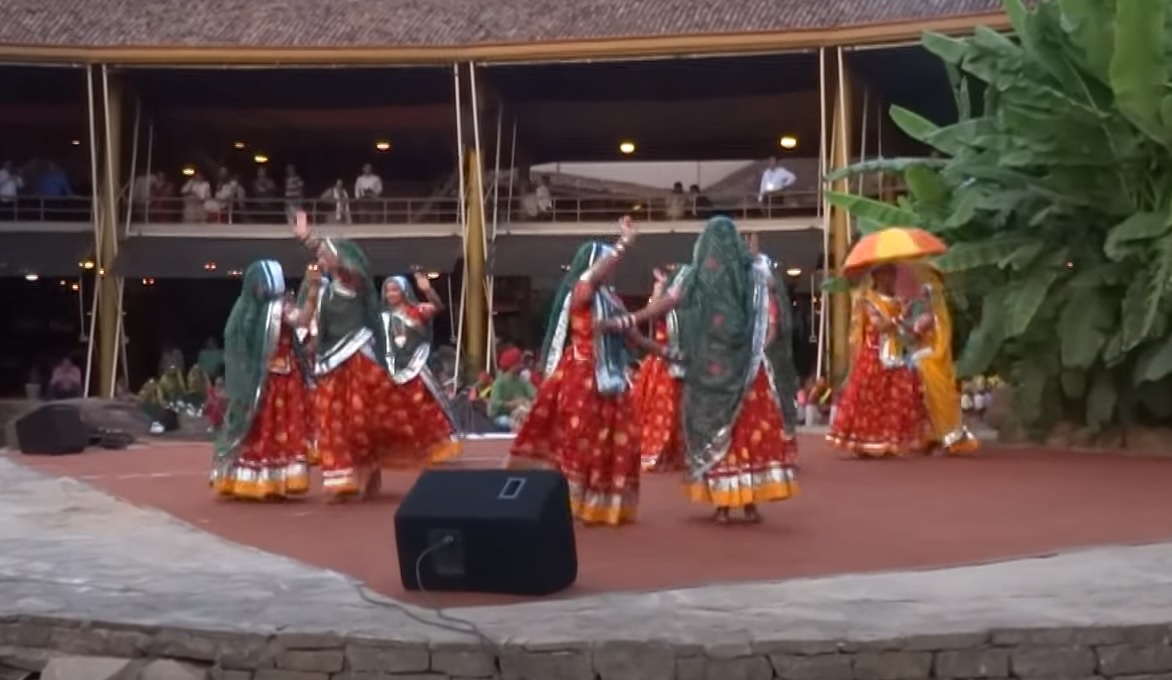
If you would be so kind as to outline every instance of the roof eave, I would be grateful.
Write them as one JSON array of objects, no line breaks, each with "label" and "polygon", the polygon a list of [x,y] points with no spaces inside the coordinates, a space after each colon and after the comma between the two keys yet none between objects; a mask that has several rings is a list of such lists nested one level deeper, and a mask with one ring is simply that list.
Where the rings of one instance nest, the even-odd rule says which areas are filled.
[{"label": "roof eave", "polygon": [[481,62],[556,61],[590,59],[636,58],[791,51],[825,47],[861,45],[912,40],[926,31],[955,34],[968,32],[981,25],[1000,30],[1010,27],[1006,14],[999,12],[893,23],[847,26],[791,31],[724,34],[705,34],[521,43],[481,44],[454,46],[298,48],[270,48],[227,46],[165,46],[143,47],[86,46],[0,45],[0,62],[73,63],[103,63],[133,65],[251,65],[270,64],[309,65],[435,64],[471,61]]}]

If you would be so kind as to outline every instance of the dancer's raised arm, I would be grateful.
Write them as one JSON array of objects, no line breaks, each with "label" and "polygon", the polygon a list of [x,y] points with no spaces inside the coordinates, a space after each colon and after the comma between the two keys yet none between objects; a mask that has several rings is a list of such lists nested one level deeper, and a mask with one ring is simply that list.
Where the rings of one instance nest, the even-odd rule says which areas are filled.
[{"label": "dancer's raised arm", "polygon": [[633,245],[637,236],[637,231],[632,220],[629,216],[624,216],[620,221],[621,236],[614,246],[613,251],[597,259],[590,267],[582,277],[581,285],[575,286],[572,296],[572,303],[577,306],[586,302],[602,282],[608,280],[609,276],[628,248]]}]

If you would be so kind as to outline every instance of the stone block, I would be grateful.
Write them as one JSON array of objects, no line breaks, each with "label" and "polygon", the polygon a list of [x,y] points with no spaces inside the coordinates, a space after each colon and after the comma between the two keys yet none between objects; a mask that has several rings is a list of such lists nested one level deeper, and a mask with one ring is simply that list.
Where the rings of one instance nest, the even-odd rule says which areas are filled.
[{"label": "stone block", "polygon": [[255,672],[252,680],[330,680],[330,674],[321,672],[309,672],[278,669],[263,669]]},{"label": "stone block", "polygon": [[854,673],[857,680],[916,680],[929,678],[932,670],[932,654],[927,652],[865,652],[854,656]]},{"label": "stone block", "polygon": [[1038,647],[1025,647],[1011,651],[1010,668],[1013,675],[1020,678],[1086,678],[1094,675],[1097,663],[1094,652],[1090,648],[1070,646],[1042,646]]},{"label": "stone block", "polygon": [[1172,673],[1172,648],[1162,645],[1113,645],[1098,647],[1097,652],[1099,673],[1108,676],[1166,673]]},{"label": "stone block", "polygon": [[170,629],[163,629],[156,634],[149,645],[149,656],[186,660],[199,661],[211,663],[216,661],[219,651],[220,641],[213,636],[186,631]]},{"label": "stone block", "polygon": [[913,636],[905,639],[902,651],[934,651],[967,650],[983,647],[990,643],[991,635],[986,633],[956,634],[940,634]]},{"label": "stone block", "polygon": [[251,671],[241,670],[229,670],[218,667],[213,667],[208,673],[209,680],[252,680],[253,675]]},{"label": "stone block", "polygon": [[50,623],[27,621],[16,621],[4,625],[0,630],[0,644],[22,647],[48,647],[55,626]]},{"label": "stone block", "polygon": [[339,649],[344,646],[345,640],[339,635],[332,633],[282,633],[275,636],[274,641],[284,649],[289,650],[320,650]]},{"label": "stone block", "polygon": [[753,654],[793,656],[808,656],[834,654],[842,651],[842,642],[828,640],[782,640],[778,641],[757,641],[752,644]]},{"label": "stone block", "polygon": [[279,669],[299,671],[332,673],[342,671],[345,666],[345,654],[342,649],[330,650],[301,650],[285,651],[278,654],[276,658],[276,667]]},{"label": "stone block", "polygon": [[431,670],[451,678],[489,678],[496,674],[496,651],[483,645],[440,644],[431,646]]},{"label": "stone block", "polygon": [[936,654],[934,665],[934,677],[942,679],[962,679],[971,680],[989,678],[1009,678],[1009,653],[1006,649],[986,648],[984,649],[973,649],[942,651]]},{"label": "stone block", "polygon": [[754,653],[752,646],[748,641],[741,643],[723,643],[707,646],[704,652],[707,657],[711,659],[735,659],[752,656]]},{"label": "stone block", "polygon": [[1076,629],[1071,628],[1038,628],[1034,629],[1009,629],[993,630],[991,637],[992,645],[1017,647],[1024,646],[1072,646]]},{"label": "stone block", "polygon": [[19,647],[0,647],[0,664],[12,668],[35,672],[39,672],[47,665],[50,660],[69,655],[46,649]]},{"label": "stone block", "polygon": [[705,680],[706,665],[707,661],[704,657],[690,657],[677,659],[675,667],[676,671],[676,680]]},{"label": "stone block", "polygon": [[144,632],[131,630],[114,630],[103,628],[79,627],[81,628],[56,628],[51,631],[48,646],[59,651],[71,654],[101,656],[119,658],[133,658],[143,656],[152,643],[152,636]]},{"label": "stone block", "polygon": [[372,643],[368,644],[348,644],[344,653],[346,669],[362,672],[405,673],[422,673],[430,670],[430,651],[425,643],[413,644],[408,643],[379,645]]},{"label": "stone block", "polygon": [[1112,680],[1172,680],[1172,673],[1161,673],[1159,674],[1151,674],[1135,675],[1119,676]]},{"label": "stone block", "polygon": [[1167,644],[1172,640],[1172,628],[1166,625],[1147,625],[1108,627],[1098,627],[1081,629],[1074,631],[1073,644],[1079,646],[1094,646],[1130,644],[1132,645]]},{"label": "stone block", "polygon": [[69,656],[51,659],[41,673],[42,680],[133,680],[138,670],[129,659],[98,657]]},{"label": "stone block", "polygon": [[[675,680],[675,655],[671,646],[665,643],[622,642],[613,641],[600,643],[594,647],[593,656],[594,670],[600,680]],[[433,669],[442,670],[436,664],[433,655]]]},{"label": "stone block", "polygon": [[155,660],[146,663],[137,680],[207,680],[209,673],[205,668],[192,664],[179,662],[172,660]]},{"label": "stone block", "polygon": [[769,661],[777,677],[783,680],[854,680],[853,661],[852,656],[840,654],[826,654],[817,656],[771,655]]},{"label": "stone block", "polygon": [[589,652],[569,651],[540,653],[511,649],[505,649],[500,658],[501,674],[504,680],[594,680],[594,672]]},{"label": "stone block", "polygon": [[226,669],[243,670],[252,670],[275,667],[275,658],[282,650],[281,646],[274,640],[270,640],[258,635],[241,635],[217,640],[215,661],[217,665]]},{"label": "stone block", "polygon": [[768,660],[762,656],[749,656],[745,657],[726,659],[709,659],[705,665],[704,680],[773,680],[773,669]]}]

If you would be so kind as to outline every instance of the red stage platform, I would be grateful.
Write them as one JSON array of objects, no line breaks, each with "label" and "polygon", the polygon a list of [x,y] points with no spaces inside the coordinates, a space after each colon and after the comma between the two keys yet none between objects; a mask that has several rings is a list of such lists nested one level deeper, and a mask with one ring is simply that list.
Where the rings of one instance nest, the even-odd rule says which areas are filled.
[{"label": "red stage platform", "polygon": [[[1172,540],[1172,495],[1168,491],[1172,461],[1012,448],[989,448],[975,458],[872,461],[844,460],[814,437],[802,438],[801,494],[795,500],[763,508],[765,524],[717,526],[709,521],[709,508],[689,504],[682,495],[676,475],[645,476],[640,522],[629,527],[578,529],[580,577],[568,597],[612,591],[666,589],[735,581],[774,580],[855,572],[940,567],[1031,556],[1084,547]],[[516,599],[479,595],[420,596],[404,594],[399,581],[392,522],[398,499],[412,486],[413,474],[393,474],[384,480],[385,498],[365,505],[327,505],[319,492],[301,500],[278,504],[229,502],[215,498],[206,484],[211,445],[162,443],[122,451],[92,451],[80,456],[56,458],[13,457],[44,473],[73,477],[137,505],[155,507],[221,537],[358,577],[378,592],[409,601],[446,606],[505,603]],[[503,459],[507,441],[470,442],[462,466],[493,466]]]}]

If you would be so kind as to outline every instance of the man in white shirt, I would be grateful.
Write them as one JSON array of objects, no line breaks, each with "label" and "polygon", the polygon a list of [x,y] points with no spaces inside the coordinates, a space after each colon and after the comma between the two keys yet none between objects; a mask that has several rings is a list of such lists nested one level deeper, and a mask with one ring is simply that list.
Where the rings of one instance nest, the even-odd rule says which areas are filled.
[{"label": "man in white shirt", "polygon": [[15,219],[16,198],[23,187],[23,179],[16,172],[11,161],[5,161],[0,169],[0,215],[0,219]]},{"label": "man in white shirt", "polygon": [[212,191],[209,183],[197,170],[185,184],[181,191],[184,203],[183,216],[183,222],[207,222],[207,209],[212,201]]},{"label": "man in white shirt", "polygon": [[379,200],[383,192],[383,185],[379,176],[373,172],[372,164],[363,165],[362,172],[356,180],[354,188],[354,197],[357,203],[356,210],[359,215],[359,221],[363,223],[373,223],[378,222],[382,211],[379,210]]},{"label": "man in white shirt", "polygon": [[536,189],[535,194],[538,212],[542,216],[551,217],[553,212],[554,206],[550,185],[551,181],[549,176],[542,176]]},{"label": "man in white shirt", "polygon": [[776,157],[770,157],[767,167],[762,174],[758,199],[764,211],[768,217],[772,207],[779,206],[783,203],[782,192],[796,182],[796,176],[787,169],[778,164]]}]

